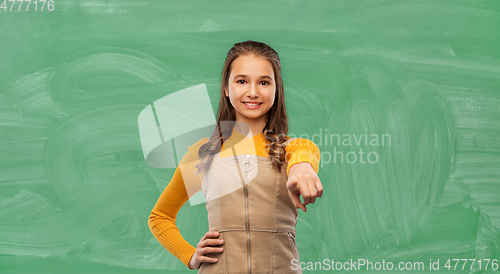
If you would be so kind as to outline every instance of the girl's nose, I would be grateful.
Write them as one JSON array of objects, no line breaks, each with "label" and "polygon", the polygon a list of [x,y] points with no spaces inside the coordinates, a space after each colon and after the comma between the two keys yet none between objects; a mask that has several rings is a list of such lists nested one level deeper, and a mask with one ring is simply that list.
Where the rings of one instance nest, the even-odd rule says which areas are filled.
[{"label": "girl's nose", "polygon": [[252,97],[258,97],[259,95],[258,89],[256,85],[254,84],[250,85],[249,86],[249,90],[247,92],[247,96]]}]

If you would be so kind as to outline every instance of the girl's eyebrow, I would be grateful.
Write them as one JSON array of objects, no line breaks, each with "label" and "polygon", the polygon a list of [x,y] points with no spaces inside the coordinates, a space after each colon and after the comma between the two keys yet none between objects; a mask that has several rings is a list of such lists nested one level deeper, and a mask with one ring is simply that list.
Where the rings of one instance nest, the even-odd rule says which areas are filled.
[{"label": "girl's eyebrow", "polygon": [[[266,75],[263,75],[259,78],[263,79],[267,79],[271,81],[273,80],[270,76]],[[245,78],[248,76],[244,74],[236,74],[238,75],[234,76],[234,78],[240,77]]]}]

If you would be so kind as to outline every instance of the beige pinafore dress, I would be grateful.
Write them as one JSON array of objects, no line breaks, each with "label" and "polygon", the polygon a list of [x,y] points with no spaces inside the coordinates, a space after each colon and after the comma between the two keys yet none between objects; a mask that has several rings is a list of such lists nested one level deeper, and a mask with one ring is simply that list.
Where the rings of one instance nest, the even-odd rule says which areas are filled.
[{"label": "beige pinafore dress", "polygon": [[[288,177],[286,173],[287,164],[283,162],[281,172],[272,167],[271,158],[247,154],[223,158],[218,153],[214,155],[213,161],[202,182],[202,190],[206,199],[206,206],[208,213],[209,231],[219,231],[219,237],[225,241],[221,246],[225,249],[222,253],[210,253],[205,256],[219,259],[216,263],[202,262],[198,273],[223,274],[265,274],[280,274],[301,273],[299,255],[295,240],[295,228],[298,212],[289,196],[286,184]],[[289,143],[293,139],[288,139],[285,145]]]}]

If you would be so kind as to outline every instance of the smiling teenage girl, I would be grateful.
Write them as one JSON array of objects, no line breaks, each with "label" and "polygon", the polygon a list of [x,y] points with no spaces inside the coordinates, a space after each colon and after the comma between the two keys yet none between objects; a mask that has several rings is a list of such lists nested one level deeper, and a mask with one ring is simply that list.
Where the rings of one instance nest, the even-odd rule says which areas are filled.
[{"label": "smiling teenage girl", "polygon": [[[235,44],[228,54],[222,74],[221,97],[218,113],[217,126],[209,138],[203,138],[191,146],[179,165],[197,162],[196,170],[182,172],[177,168],[171,181],[165,189],[151,212],[148,223],[153,234],[164,247],[191,269],[199,269],[199,273],[301,273],[300,269],[293,271],[291,260],[300,258],[295,243],[295,225],[299,207],[305,212],[307,204],[315,202],[315,198],[322,196],[323,189],[317,174],[319,169],[320,153],[318,147],[307,139],[287,137],[288,123],[278,54],[266,44],[252,41]],[[194,248],[183,238],[175,224],[177,212],[189,198],[187,193],[196,193],[200,188],[205,196],[209,222],[209,230]],[[302,194],[304,202],[299,201]]]}]

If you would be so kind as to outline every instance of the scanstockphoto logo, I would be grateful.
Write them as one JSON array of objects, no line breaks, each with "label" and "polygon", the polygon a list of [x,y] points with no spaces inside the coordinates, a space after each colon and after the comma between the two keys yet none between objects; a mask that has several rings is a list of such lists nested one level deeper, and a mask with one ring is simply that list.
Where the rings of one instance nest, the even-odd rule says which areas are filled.
[{"label": "scanstockphoto logo", "polygon": [[[193,160],[189,159],[184,160],[183,156],[188,152],[190,146],[204,138],[210,136],[216,127],[216,121],[205,83],[180,90],[158,99],[143,109],[138,116],[138,125],[142,149],[146,163],[150,166],[156,168],[179,168],[189,197],[189,201],[192,206],[203,203],[208,200],[217,198],[243,187],[239,180],[230,180],[229,176],[219,183],[224,185],[223,190],[205,197],[202,191],[195,191],[192,186],[198,184],[199,177],[193,176],[199,163],[198,159]],[[250,129],[245,123],[233,121],[235,127],[240,128],[242,135],[242,139],[237,141],[249,142],[249,147],[254,144],[253,151],[246,151],[252,155],[257,154],[253,139],[250,143],[245,137]],[[251,179],[258,173],[258,167],[254,156],[251,161],[252,168],[247,177]],[[230,149],[235,156],[239,154],[232,145],[225,149]],[[230,121],[220,121],[221,127],[225,129]],[[249,163],[243,167],[244,161],[235,165],[246,169]],[[240,172],[233,172],[239,176]]]},{"label": "scanstockphoto logo", "polygon": [[[143,109],[138,116],[138,124],[141,144],[145,160],[148,165],[155,168],[180,168],[183,175],[193,171],[197,162],[179,163],[188,150],[190,146],[204,137],[210,136],[216,122],[206,86],[204,83],[199,85],[189,87],[172,93],[157,100]],[[206,202],[202,192],[192,193],[191,188],[185,187],[190,197],[189,201],[192,206],[198,204]],[[188,186],[190,182],[184,180],[185,186]],[[183,176],[183,179],[188,178],[193,176]]]},{"label": "scanstockphoto logo", "polygon": [[301,134],[297,137],[292,134],[288,135],[293,138],[304,138],[312,141],[318,146],[322,148],[320,165],[337,164],[374,164],[378,162],[380,158],[379,152],[381,147],[391,146],[392,142],[392,136],[386,133],[382,134],[371,132],[366,129],[361,133],[347,133],[341,134],[333,132],[328,132],[328,129],[324,129],[320,128],[318,132],[311,135],[305,134]]}]

